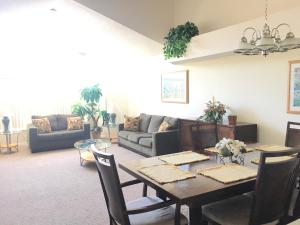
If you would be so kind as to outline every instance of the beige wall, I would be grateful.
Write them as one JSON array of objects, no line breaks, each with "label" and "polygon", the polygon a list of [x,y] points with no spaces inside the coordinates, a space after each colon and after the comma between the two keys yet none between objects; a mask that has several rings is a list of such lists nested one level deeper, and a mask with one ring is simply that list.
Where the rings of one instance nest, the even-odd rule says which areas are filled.
[{"label": "beige wall", "polygon": [[115,0],[74,0],[91,8],[108,17],[150,38],[157,41],[162,42],[164,37],[169,30],[173,23],[173,0],[121,0],[123,1]]},{"label": "beige wall", "polygon": [[[235,55],[197,62],[178,67],[167,65],[161,65],[157,59],[158,66],[156,70],[149,71],[151,75],[140,78],[141,85],[139,97],[136,96],[129,99],[129,111],[132,115],[136,115],[140,112],[162,114],[187,118],[200,116],[203,112],[206,103],[213,96],[230,107],[238,114],[238,121],[246,122],[257,123],[259,127],[259,141],[263,143],[271,143],[284,144],[286,124],[288,120],[295,121],[300,121],[300,115],[286,114],[287,100],[288,61],[291,60],[299,59],[300,50],[295,50],[288,53],[271,55],[266,58],[259,56],[255,56],[249,57],[245,56]],[[181,69],[182,69],[190,69],[190,104],[181,104],[161,103],[160,98],[160,72]]]},{"label": "beige wall", "polygon": [[[195,23],[199,27],[200,33],[203,33],[211,31],[238,23],[253,19],[264,15],[265,9],[264,11],[265,4],[263,0],[225,0],[174,0],[174,25],[182,24],[189,20]],[[269,13],[273,13],[295,7],[300,6],[300,0],[273,0],[269,2]]]}]

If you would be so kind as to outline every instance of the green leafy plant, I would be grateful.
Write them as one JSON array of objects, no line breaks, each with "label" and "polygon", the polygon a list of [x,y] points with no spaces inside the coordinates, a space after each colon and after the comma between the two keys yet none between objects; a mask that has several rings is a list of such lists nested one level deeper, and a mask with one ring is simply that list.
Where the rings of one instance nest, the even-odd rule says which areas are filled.
[{"label": "green leafy plant", "polygon": [[99,102],[102,95],[102,92],[98,84],[82,89],[80,94],[81,96],[81,102],[75,103],[77,104],[72,105],[71,109],[72,113],[79,116],[84,119],[86,116],[88,120],[92,120],[92,131],[100,131],[102,130],[100,126],[98,126],[98,123],[101,116],[101,112]]},{"label": "green leafy plant", "polygon": [[164,39],[166,40],[164,44],[163,52],[164,52],[165,59],[176,58],[174,57],[178,58],[181,57],[186,53],[187,45],[190,41],[193,36],[199,35],[199,31],[197,26],[195,24],[188,21],[183,25],[178,25],[177,27],[171,28],[168,34]]},{"label": "green leafy plant", "polygon": [[209,122],[222,122],[223,118],[223,116],[226,112],[226,106],[218,101],[214,101],[214,98],[213,100],[206,103],[207,107],[204,111],[204,114],[197,119],[203,120]]}]

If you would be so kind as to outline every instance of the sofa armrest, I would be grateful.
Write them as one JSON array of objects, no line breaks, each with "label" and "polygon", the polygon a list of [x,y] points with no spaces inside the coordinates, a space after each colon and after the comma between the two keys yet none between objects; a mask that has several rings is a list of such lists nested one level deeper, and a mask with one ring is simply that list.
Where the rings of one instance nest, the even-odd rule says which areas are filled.
[{"label": "sofa armrest", "polygon": [[84,122],[83,125],[83,130],[85,131],[89,131],[90,133],[90,123],[86,122]]},{"label": "sofa armrest", "polygon": [[153,142],[153,146],[152,148],[153,152],[153,156],[163,155],[168,154],[175,153],[179,151],[179,147],[178,134],[179,130],[177,128],[176,130],[172,130],[160,132],[156,132],[152,134]]},{"label": "sofa armrest", "polygon": [[38,131],[37,133],[37,127],[36,127],[32,124],[28,124],[27,127],[28,136],[37,136]]},{"label": "sofa armrest", "polygon": [[118,131],[124,130],[124,123],[120,123],[118,126]]}]

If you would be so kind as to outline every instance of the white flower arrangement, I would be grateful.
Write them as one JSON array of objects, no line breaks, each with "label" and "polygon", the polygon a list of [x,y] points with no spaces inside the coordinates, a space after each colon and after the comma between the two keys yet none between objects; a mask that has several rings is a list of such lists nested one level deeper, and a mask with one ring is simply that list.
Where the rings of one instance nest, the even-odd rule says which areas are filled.
[{"label": "white flower arrangement", "polygon": [[217,143],[215,147],[220,152],[218,153],[224,157],[232,156],[236,156],[235,157],[241,154],[246,152],[246,145],[241,141],[231,139],[223,138],[222,140]]}]

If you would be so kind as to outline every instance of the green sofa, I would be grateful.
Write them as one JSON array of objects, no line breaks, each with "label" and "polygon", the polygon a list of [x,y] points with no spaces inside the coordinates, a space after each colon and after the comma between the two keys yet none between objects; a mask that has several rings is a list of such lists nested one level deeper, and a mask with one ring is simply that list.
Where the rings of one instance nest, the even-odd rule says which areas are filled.
[{"label": "green sofa", "polygon": [[[167,116],[151,115],[140,113],[140,120],[139,131],[130,131],[124,130],[124,124],[119,124],[118,137],[118,142],[119,146],[121,146],[140,154],[144,156],[149,157],[167,154],[179,152],[178,129],[178,118],[168,117]],[[158,132],[160,125],[164,121],[168,122],[172,126],[168,131]]]}]

